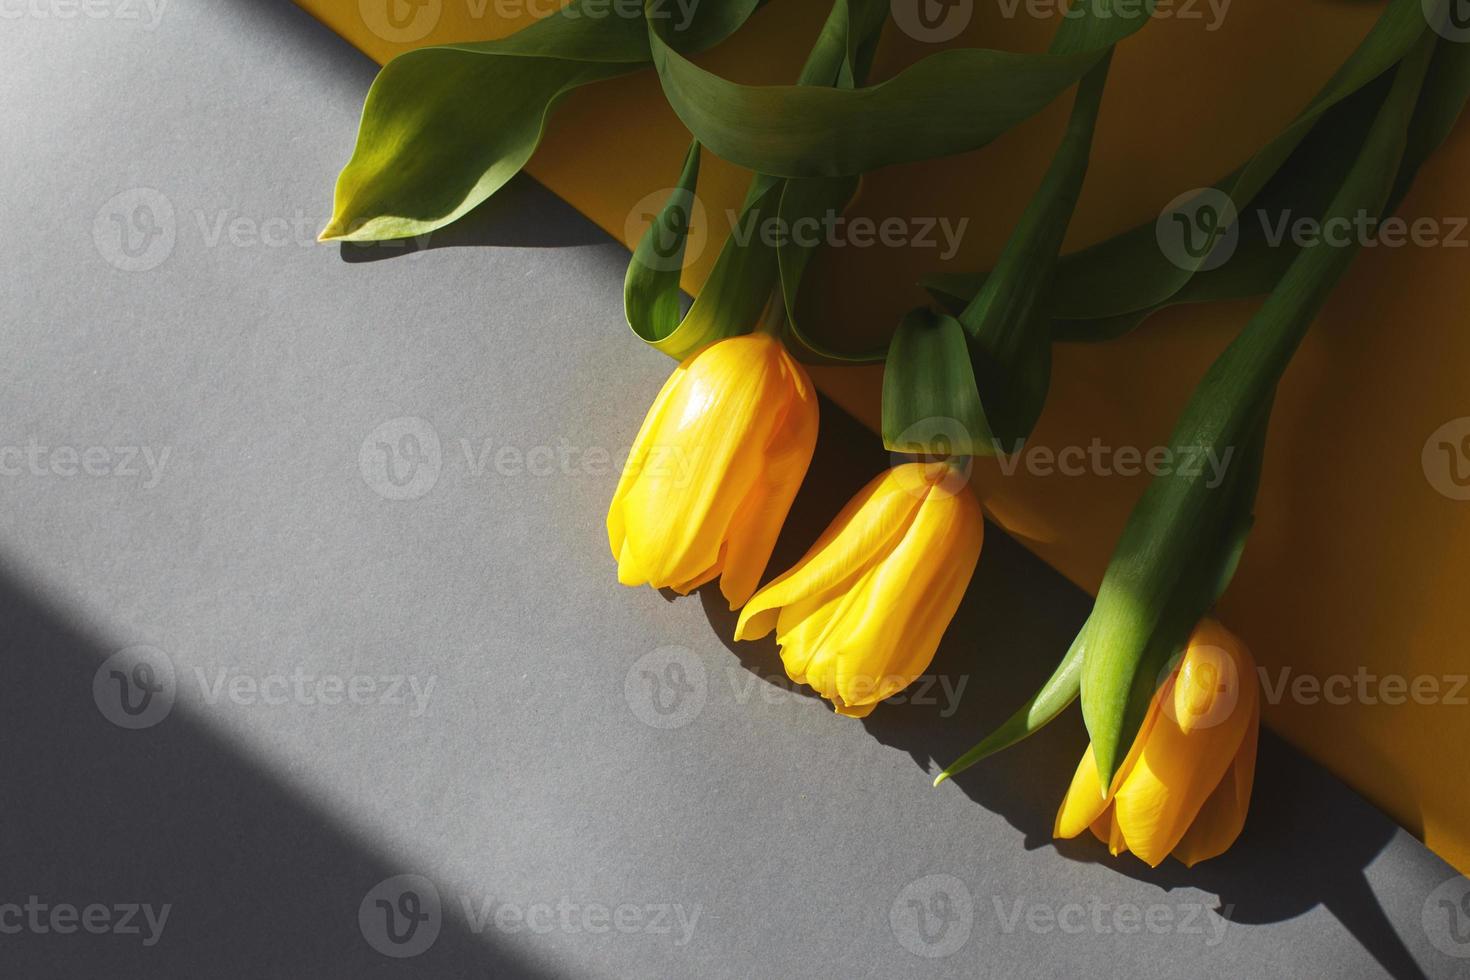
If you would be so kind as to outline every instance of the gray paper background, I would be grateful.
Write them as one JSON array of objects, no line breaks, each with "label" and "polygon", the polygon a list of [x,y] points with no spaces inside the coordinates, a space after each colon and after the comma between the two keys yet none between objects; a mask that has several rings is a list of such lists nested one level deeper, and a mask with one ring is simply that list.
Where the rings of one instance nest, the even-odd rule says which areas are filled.
[{"label": "gray paper background", "polygon": [[[617,586],[602,523],[618,464],[670,363],[629,338],[619,315],[625,250],[526,179],[426,247],[347,249],[314,245],[374,67],[301,10],[265,0],[173,0],[160,10],[107,0],[69,18],[66,0],[40,0],[0,22],[0,158],[6,269],[0,283],[0,619],[7,677],[0,694],[0,974],[9,977],[635,977],[1470,976],[1468,882],[1330,776],[1266,734],[1251,823],[1231,855],[1193,870],[1109,859],[1096,841],[1050,842],[1051,818],[1085,740],[1074,712],[1021,747],[934,791],[929,780],[1043,679],[1085,614],[1087,598],[992,527],[973,588],[920,696],[852,722],[787,684],[771,643],[731,645],[732,616],[709,594],[680,600]],[[818,459],[775,562],[791,562],[850,494],[886,462],[871,436],[826,404]],[[399,946],[384,931],[407,890],[418,896],[419,931]],[[101,905],[95,933],[52,929],[56,906]],[[139,717],[119,712],[119,679],[150,681],[160,690]],[[121,917],[132,902],[169,911],[160,931]]]}]

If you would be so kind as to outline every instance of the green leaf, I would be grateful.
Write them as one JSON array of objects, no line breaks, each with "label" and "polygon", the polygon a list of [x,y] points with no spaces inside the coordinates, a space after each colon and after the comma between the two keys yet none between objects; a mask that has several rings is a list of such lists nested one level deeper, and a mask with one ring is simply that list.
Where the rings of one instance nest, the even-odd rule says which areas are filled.
[{"label": "green leaf", "polygon": [[988,455],[1015,451],[1030,434],[1043,409],[1049,386],[1051,361],[1050,312],[1049,298],[1057,258],[1086,174],[1095,126],[1111,58],[1111,50],[1081,80],[1065,135],[1041,183],[1008,240],[991,275],[957,317],[969,337],[972,363],[992,437],[982,451]]},{"label": "green leaf", "polygon": [[[504,39],[478,43],[426,47],[404,53],[384,65],[368,93],[353,155],[337,180],[333,216],[320,236],[322,240],[368,241],[420,235],[450,223],[493,194],[523,167],[539,142],[551,109],[564,94],[579,86],[633,71],[649,65],[648,31],[640,17],[609,16],[604,0],[575,0],[569,6]],[[716,43],[737,28],[757,6],[758,0],[724,0],[719,4],[702,4],[684,31],[677,29],[683,18],[664,29],[686,50],[697,51]]]},{"label": "green leaf", "polygon": [[1119,41],[1141,28],[1150,18],[1151,0],[1140,7],[1129,0],[1087,0],[1068,11],[1047,54],[1024,54],[984,49],[950,49],[928,56],[881,84],[856,88],[791,85],[751,86],[730,82],[694,64],[671,46],[666,18],[652,15],[673,0],[647,0],[650,49],[669,103],[696,138],[720,157],[757,172],[795,178],[852,176],[891,164],[914,161],[975,149],[1032,115],[1082,78]]},{"label": "green leaf", "polygon": [[935,787],[986,758],[1019,742],[1055,719],[1078,695],[1084,652],[1082,637],[1080,633],[1052,675],[1033,696],[1004,723],[943,770],[934,781]]},{"label": "green leaf", "polygon": [[[688,230],[688,214],[697,188],[699,144],[696,139],[685,162],[679,185],[640,241],[625,277],[625,307],[631,327],[644,341],[680,360],[714,340],[750,331],[763,315],[785,316],[787,332],[796,339],[795,351],[820,359],[846,362],[881,359],[882,353],[845,354],[821,347],[802,332],[794,317],[801,281],[815,244],[791,234],[809,218],[820,223],[826,215],[842,212],[856,187],[856,177],[791,181],[758,173],[753,177],[744,203],[711,272],[686,315],[680,316],[679,274]],[[851,85],[864,76],[889,8],[884,0],[836,0],[800,76],[801,85]],[[766,309],[774,301],[781,309]]]},{"label": "green leaf", "polygon": [[[1153,673],[1181,643],[1193,623],[1170,606],[1179,582],[1188,579],[1201,542],[1220,541],[1209,530],[1228,509],[1231,482],[1212,487],[1206,473],[1179,467],[1153,481],[1131,514],[1106,573],[1085,632],[1081,691],[1082,707],[1103,785],[1108,786],[1135,732],[1143,690],[1152,691]],[[1357,245],[1337,246],[1324,242],[1301,251],[1260,310],[1207,372],[1182,414],[1170,443],[1174,447],[1213,447],[1216,451],[1249,445],[1286,366],[1325,299],[1356,253]],[[1379,215],[1393,188],[1406,143],[1409,125],[1435,44],[1421,22],[1421,40],[1396,71],[1392,87],[1353,166],[1326,211],[1331,220],[1351,220],[1361,213]]]},{"label": "green leaf", "polygon": [[906,315],[891,340],[885,364],[882,401],[882,430],[885,447],[891,451],[923,455],[973,456],[993,442],[971,367],[964,329],[956,318],[917,308]]},{"label": "green leaf", "polygon": [[[856,176],[785,179],[778,210],[780,227],[788,231],[776,246],[787,332],[795,342],[792,349],[805,360],[833,364],[875,363],[884,360],[885,348],[853,352],[843,351],[822,344],[803,329],[797,312],[800,289],[807,266],[819,245],[803,231],[828,226],[828,220],[842,214],[859,188],[860,178]],[[890,11],[888,0],[836,0],[799,80],[800,85],[827,85],[850,90],[866,78],[877,42]]]},{"label": "green leaf", "polygon": [[[786,329],[795,341],[791,348],[804,360],[832,364],[877,363],[885,358],[886,347],[851,352],[836,349],[817,340],[803,328],[797,314],[801,286],[806,269],[817,248],[816,244],[801,236],[793,234],[784,237],[776,249],[783,300],[786,312]],[[819,226],[831,216],[841,215],[856,192],[859,181],[857,177],[785,179],[778,210],[782,228],[796,230]]]},{"label": "green leaf", "polygon": [[653,215],[648,227],[634,250],[625,275],[624,292],[625,315],[634,332],[644,341],[655,346],[664,343],[677,327],[682,315],[681,273],[693,216],[701,153],[697,140],[689,148],[677,185],[658,213]]},{"label": "green leaf", "polygon": [[783,181],[759,175],[753,180],[737,220],[701,290],[686,313],[681,316],[678,284],[688,227],[687,215],[697,183],[699,144],[692,144],[679,185],[646,231],[629,264],[624,287],[625,310],[631,327],[642,340],[679,361],[716,340],[749,332],[757,325],[773,296],[777,281],[776,249],[761,233],[762,226],[776,213]]}]

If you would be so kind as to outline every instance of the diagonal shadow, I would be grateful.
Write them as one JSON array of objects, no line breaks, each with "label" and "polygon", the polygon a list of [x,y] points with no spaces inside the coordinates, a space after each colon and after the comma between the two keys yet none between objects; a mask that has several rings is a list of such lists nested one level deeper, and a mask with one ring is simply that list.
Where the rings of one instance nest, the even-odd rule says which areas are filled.
[{"label": "diagonal shadow", "polygon": [[[1067,859],[1109,865],[1118,872],[1165,889],[1197,887],[1217,894],[1224,916],[1241,925],[1284,922],[1324,905],[1392,977],[1424,977],[1363,874],[1400,828],[1337,779],[1268,731],[1262,733],[1251,816],[1240,840],[1226,855],[1189,869],[1171,860],[1154,870],[1129,855],[1114,859],[1090,836],[1053,844],[1051,835],[1056,809],[1087,742],[1079,711],[1071,710],[1024,742],[972,768],[952,781],[974,802],[1000,815],[1025,835],[1028,849],[1052,846]],[[929,671],[963,693],[958,705],[886,703],[861,723],[882,744],[904,749],[925,772],[938,772],[996,727],[1047,679],[1089,612],[1091,599],[993,525],[989,525],[977,573]],[[772,577],[798,560],[850,495],[890,461],[870,432],[824,399],[819,440],[812,466],[767,572]],[[716,588],[699,593],[714,631],[747,669],[763,677],[785,677],[778,651],[771,637],[751,644],[731,641],[737,614],[729,612]]]},{"label": "diagonal shadow", "polygon": [[[301,977],[324,978],[492,976],[537,978],[548,975],[459,920],[446,900],[437,937],[420,955],[393,958],[370,946],[358,912],[370,889],[402,871],[232,749],[202,724],[176,708],[150,728],[126,731],[105,718],[93,696],[93,678],[114,646],[81,631],[7,573],[0,573],[0,622],[4,628],[8,682],[0,688],[0,741],[4,746],[0,805],[0,977]],[[109,921],[120,929],[91,933],[74,921],[63,935],[52,910],[56,905],[113,907],[144,902],[155,910],[156,930],[140,910],[123,923],[120,910]],[[33,915],[25,905],[47,904]]]}]

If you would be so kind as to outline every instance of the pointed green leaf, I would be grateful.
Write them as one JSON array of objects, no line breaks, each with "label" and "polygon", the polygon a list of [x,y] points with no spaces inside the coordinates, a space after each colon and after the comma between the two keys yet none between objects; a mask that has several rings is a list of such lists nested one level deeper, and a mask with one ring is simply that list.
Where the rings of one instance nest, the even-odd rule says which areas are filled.
[{"label": "pointed green leaf", "polygon": [[[337,180],[333,217],[320,236],[324,240],[368,241],[420,235],[450,223],[493,194],[523,167],[538,143],[555,102],[576,87],[646,67],[649,63],[647,29],[641,18],[608,14],[604,0],[575,0],[569,6],[502,40],[420,48],[400,55],[384,65],[368,93],[353,155]],[[696,51],[712,45],[740,26],[757,5],[757,0],[724,0],[719,4],[700,4],[692,20],[677,19],[664,30],[683,50]]]},{"label": "pointed green leaf", "polygon": [[922,455],[972,456],[992,442],[971,366],[963,326],[951,316],[918,309],[907,314],[891,339],[885,364],[882,403],[882,430],[885,447],[891,451]]}]

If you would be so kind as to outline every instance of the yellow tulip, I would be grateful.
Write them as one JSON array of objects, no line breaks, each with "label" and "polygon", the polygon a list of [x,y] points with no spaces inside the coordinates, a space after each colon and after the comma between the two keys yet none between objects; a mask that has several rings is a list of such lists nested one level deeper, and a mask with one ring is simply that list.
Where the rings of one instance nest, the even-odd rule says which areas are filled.
[{"label": "yellow tulip", "polygon": [[1116,855],[1130,851],[1155,868],[1169,853],[1188,866],[1223,853],[1234,843],[1244,825],[1253,783],[1260,714],[1258,681],[1254,662],[1241,642],[1214,619],[1205,619],[1195,628],[1180,662],[1154,696],[1140,731],[1114,780],[1112,793],[1103,796],[1091,746],[1086,752],[1057,815],[1055,837],[1072,838],[1088,827]]},{"label": "yellow tulip", "polygon": [[980,506],[957,473],[947,463],[911,463],[894,467],[873,480],[845,507],[797,565],[761,589],[740,614],[735,638],[752,641],[775,630],[786,670],[791,680],[811,686],[845,716],[864,717],[881,701],[898,693],[926,670],[966,590],[981,552],[984,525]]},{"label": "yellow tulip", "polygon": [[606,518],[610,544],[622,584],[670,588],[684,595],[719,576],[722,592],[733,610],[746,602],[759,583],[782,525],[812,457],[818,425],[816,393],[805,370],[774,336],[760,332],[716,341],[683,361],[663,386],[640,429]]}]

